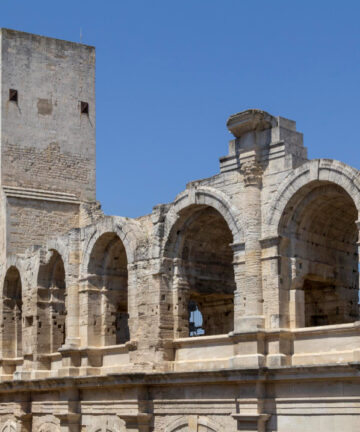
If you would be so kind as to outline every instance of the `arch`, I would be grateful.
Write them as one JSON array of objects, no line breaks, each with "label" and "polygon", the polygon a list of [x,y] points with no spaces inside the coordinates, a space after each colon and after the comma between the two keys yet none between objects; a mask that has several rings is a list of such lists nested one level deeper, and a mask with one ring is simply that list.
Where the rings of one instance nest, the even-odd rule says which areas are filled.
[{"label": "arch", "polygon": [[8,420],[3,427],[2,426],[1,432],[16,432],[17,428],[17,426],[15,422],[11,420]]},{"label": "arch", "polygon": [[83,248],[83,258],[81,264],[80,273],[81,277],[86,277],[89,264],[91,251],[92,251],[97,240],[105,233],[111,232],[117,235],[122,242],[124,246],[129,264],[133,263],[136,257],[138,243],[139,244],[145,237],[142,229],[139,223],[132,219],[111,216],[109,217],[105,217],[95,224],[85,229],[84,233],[84,237],[88,239]]},{"label": "arch", "polygon": [[[175,337],[224,334],[233,330],[234,320],[234,293],[236,288],[233,264],[233,251],[231,246],[234,241],[232,232],[223,216],[217,209],[202,202],[197,204],[190,204],[188,199],[177,206],[176,215],[163,248],[163,257],[167,263],[172,262],[167,268],[172,270],[169,275],[170,284],[167,289],[173,292],[173,309],[168,308],[169,319],[173,320]],[[194,331],[196,328],[200,329],[200,323],[190,319],[195,316],[202,320],[201,332]],[[195,310],[199,311],[194,315]]]},{"label": "arch", "polygon": [[4,358],[14,358],[22,356],[22,281],[18,268],[12,265],[7,269],[4,280],[3,287],[2,318],[2,353]]},{"label": "arch", "polygon": [[60,429],[59,426],[56,422],[46,422],[42,424],[41,425],[39,428],[39,432],[59,432]]},{"label": "arch", "polygon": [[302,165],[287,175],[274,194],[267,208],[264,212],[265,218],[263,222],[263,237],[277,237],[279,234],[279,224],[285,209],[290,200],[305,186],[311,188],[313,184],[320,181],[333,183],[343,188],[353,200],[359,214],[360,212],[360,176],[359,171],[339,161],[327,159],[317,159],[308,162]]},{"label": "arch", "polygon": [[66,335],[66,309],[65,305],[66,289],[66,276],[64,262],[59,252],[53,249],[48,251],[44,260],[41,260],[38,270],[37,279],[37,297],[36,301],[37,311],[37,322],[36,320],[38,343],[38,352],[44,354],[57,352],[60,347],[65,343]]},{"label": "arch", "polygon": [[[189,419],[193,425],[196,424],[198,431],[199,429],[203,432],[225,432],[221,425],[205,416],[196,416],[192,415],[187,417],[184,416],[175,420],[171,421],[167,426],[165,426],[164,432],[189,432],[188,425],[189,427]],[[201,429],[199,427],[203,427]]]},{"label": "arch", "polygon": [[348,323],[356,320],[358,316],[358,292],[359,286],[357,241],[358,237],[357,221],[358,217],[358,209],[352,195],[341,185],[327,178],[310,181],[295,189],[286,204],[278,221],[277,233],[280,237],[279,252],[281,259],[281,272],[280,301],[283,315],[288,317],[290,327],[298,327]]},{"label": "arch", "polygon": [[204,187],[199,187],[187,189],[176,197],[169,210],[166,216],[165,221],[164,243],[168,243],[168,238],[172,229],[179,217],[181,212],[188,207],[195,205],[202,205],[211,207],[219,212],[226,222],[232,234],[234,243],[242,243],[244,240],[244,224],[237,211],[226,194],[213,188],[202,186]]},{"label": "arch", "polygon": [[97,342],[103,345],[109,345],[122,344],[130,340],[128,304],[128,260],[124,244],[116,232],[104,232],[95,242],[89,256],[88,267],[86,270],[88,276],[87,280],[93,291],[93,294],[89,300],[91,304],[89,314],[92,317],[94,329],[93,335],[98,335]]}]

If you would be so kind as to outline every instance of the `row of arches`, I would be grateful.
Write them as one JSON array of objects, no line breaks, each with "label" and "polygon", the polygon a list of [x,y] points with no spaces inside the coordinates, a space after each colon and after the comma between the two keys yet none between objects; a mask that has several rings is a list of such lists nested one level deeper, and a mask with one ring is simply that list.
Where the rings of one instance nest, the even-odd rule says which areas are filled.
[{"label": "row of arches", "polygon": [[[278,273],[270,276],[279,278],[279,300],[284,326],[309,327],[353,322],[358,319],[358,295],[359,289],[357,208],[353,199],[341,186],[328,180],[319,179],[305,184],[295,192],[282,211],[277,230],[279,238],[279,262]],[[219,206],[192,202],[177,211],[163,248],[163,257],[171,263],[168,276],[168,289],[175,294],[168,310],[173,317],[174,336],[179,337],[224,334],[234,330],[234,303],[235,293],[242,289],[234,271],[234,240],[237,235],[230,219],[225,217]],[[93,343],[102,346],[123,344],[130,340],[129,309],[129,258],[125,244],[116,232],[104,232],[93,242],[87,265],[87,282],[93,290],[91,294],[91,319],[88,324],[92,327]],[[64,263],[60,253],[54,250],[49,260],[39,268],[36,304],[37,310],[35,321],[40,353],[56,352],[64,343],[66,338],[66,283]],[[12,265],[5,275],[3,293],[2,334],[3,357],[20,357],[22,353],[22,326],[31,324],[22,314],[22,293],[20,272]],[[292,317],[292,301],[295,297],[297,315]]]}]

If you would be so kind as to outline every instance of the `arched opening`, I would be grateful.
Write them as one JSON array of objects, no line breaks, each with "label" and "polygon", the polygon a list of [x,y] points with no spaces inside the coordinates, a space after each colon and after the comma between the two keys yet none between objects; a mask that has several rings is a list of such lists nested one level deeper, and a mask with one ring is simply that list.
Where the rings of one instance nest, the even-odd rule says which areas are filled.
[{"label": "arched opening", "polygon": [[233,239],[232,234],[226,222],[220,213],[212,207],[204,205],[193,205],[181,211],[180,216],[169,237],[165,252],[166,256],[173,259],[175,268],[172,282],[174,305],[175,336],[180,337],[223,334],[233,331],[234,315],[234,298],[235,284],[233,266],[233,253],[231,246]]},{"label": "arched opening", "polygon": [[51,353],[55,352],[65,343],[66,335],[66,319],[65,296],[66,291],[65,272],[64,264],[61,255],[56,251],[52,251],[52,255],[48,263],[40,266],[38,277],[37,314],[37,332],[39,340],[38,347],[39,352],[44,353]]},{"label": "arched opening", "polygon": [[[130,340],[128,305],[128,282],[127,259],[125,248],[119,237],[114,233],[105,233],[96,242],[91,253],[88,269],[91,284],[101,292],[100,303],[94,301],[91,309],[92,315],[94,318],[92,322],[96,329],[95,333],[100,334],[100,344],[106,345],[123,344]],[[96,307],[100,307],[96,312]]]},{"label": "arched opening", "polygon": [[16,432],[16,423],[10,421],[6,423],[2,429],[2,432]]},{"label": "arched opening", "polygon": [[357,320],[358,316],[358,292],[359,286],[357,238],[358,234],[356,223],[357,219],[357,210],[351,197],[340,187],[332,183],[318,181],[301,188],[290,201],[285,210],[280,223],[281,245],[280,243],[282,292],[281,297],[288,306],[286,312],[289,316],[290,325],[296,327],[305,327],[347,323]]},{"label": "arched opening", "polygon": [[3,310],[2,349],[4,358],[14,358],[22,356],[22,286],[20,274],[16,267],[12,266],[7,271],[4,282],[3,297]]}]

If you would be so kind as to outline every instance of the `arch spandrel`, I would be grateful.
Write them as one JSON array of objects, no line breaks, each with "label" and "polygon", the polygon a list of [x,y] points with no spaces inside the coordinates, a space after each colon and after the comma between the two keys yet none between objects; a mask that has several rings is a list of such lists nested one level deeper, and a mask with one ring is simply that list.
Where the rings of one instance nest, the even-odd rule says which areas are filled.
[{"label": "arch spandrel", "polygon": [[342,188],[352,199],[360,215],[360,174],[358,170],[336,160],[322,159],[310,161],[291,172],[283,181],[278,188],[264,212],[263,228],[262,233],[264,238],[269,237],[277,237],[279,234],[279,226],[285,210],[290,201],[302,188],[305,193],[307,186],[311,191],[311,188],[322,182],[332,183]]}]

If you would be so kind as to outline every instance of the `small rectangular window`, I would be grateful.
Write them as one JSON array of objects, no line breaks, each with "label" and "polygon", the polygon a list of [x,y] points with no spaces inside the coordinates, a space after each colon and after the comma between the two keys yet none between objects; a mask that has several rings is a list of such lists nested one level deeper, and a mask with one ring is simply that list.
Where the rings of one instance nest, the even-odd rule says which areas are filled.
[{"label": "small rectangular window", "polygon": [[89,112],[89,104],[86,102],[81,101],[80,104],[81,115],[82,114],[87,114],[88,116]]},{"label": "small rectangular window", "polygon": [[18,91],[15,89],[9,89],[9,101],[16,102],[18,102]]}]

